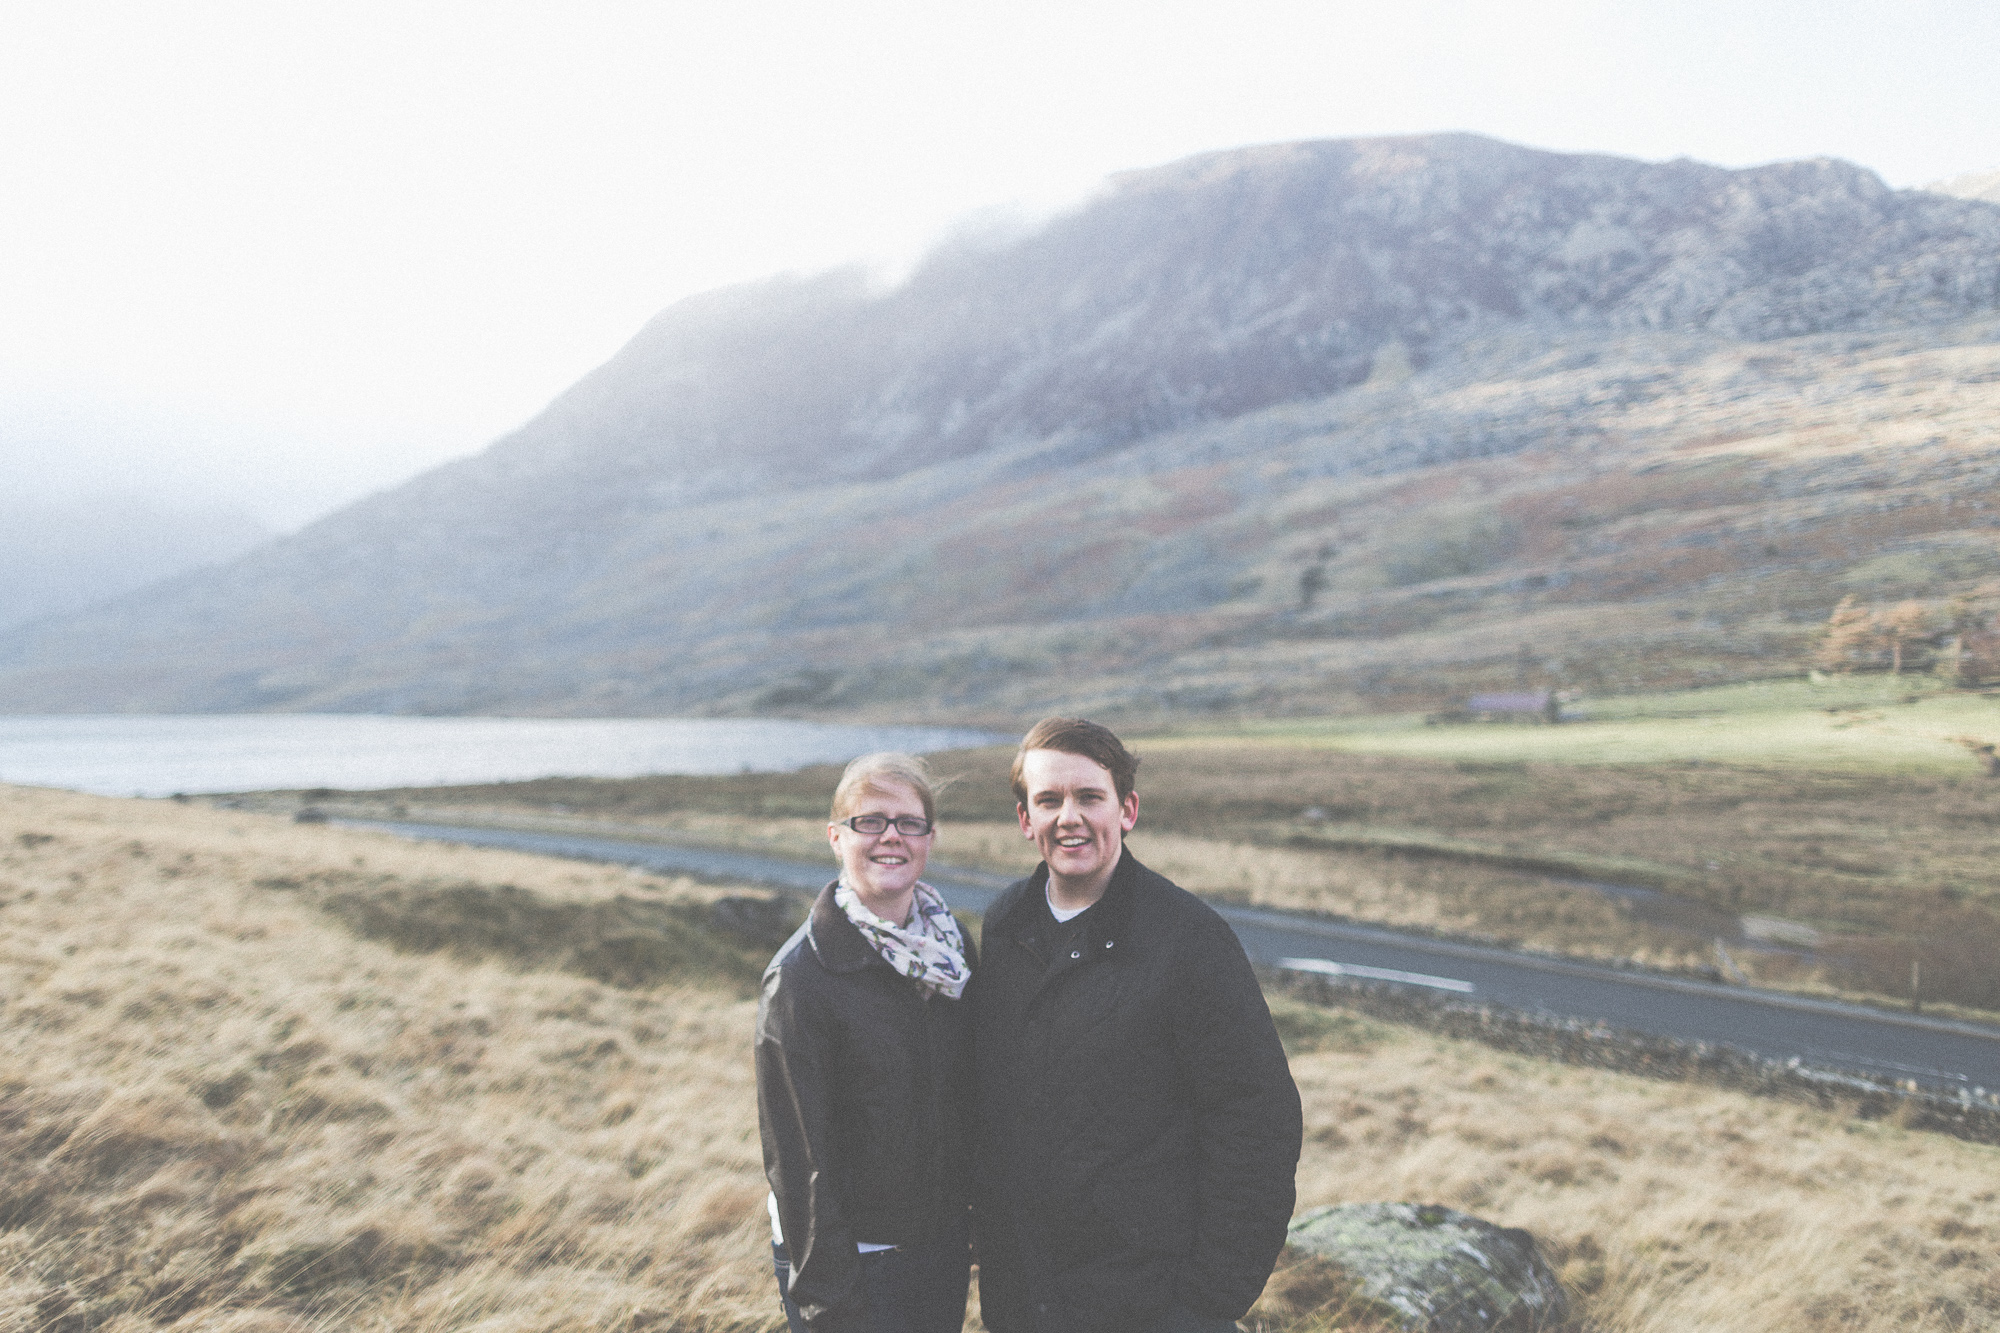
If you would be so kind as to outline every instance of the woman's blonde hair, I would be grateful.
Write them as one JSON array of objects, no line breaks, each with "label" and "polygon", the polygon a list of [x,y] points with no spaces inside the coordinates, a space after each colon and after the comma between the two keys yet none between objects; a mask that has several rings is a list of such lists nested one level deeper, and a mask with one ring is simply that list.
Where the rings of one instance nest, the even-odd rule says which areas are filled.
[{"label": "woman's blonde hair", "polygon": [[876,752],[856,758],[845,769],[833,796],[830,817],[836,822],[849,815],[866,790],[882,791],[890,783],[913,790],[921,802],[926,819],[935,820],[935,798],[933,781],[927,764],[921,757],[903,752]]}]

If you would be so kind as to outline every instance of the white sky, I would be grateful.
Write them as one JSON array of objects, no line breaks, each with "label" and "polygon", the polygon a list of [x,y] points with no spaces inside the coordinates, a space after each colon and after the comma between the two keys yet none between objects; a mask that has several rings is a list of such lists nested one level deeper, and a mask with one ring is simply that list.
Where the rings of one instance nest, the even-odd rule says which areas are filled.
[{"label": "white sky", "polygon": [[653,313],[688,292],[860,258],[902,266],[958,218],[995,206],[1039,210],[1079,197],[1107,173],[1251,142],[1464,128],[1539,147],[1742,164],[1822,154],[1851,158],[1902,186],[2000,166],[2000,5],[1990,0],[1689,0],[1653,6],[1580,0],[1233,0],[1014,0],[677,3],[135,2],[12,0],[0,36],[0,489],[19,497],[108,486],[239,503],[273,524],[291,525],[503,434],[620,346]]}]

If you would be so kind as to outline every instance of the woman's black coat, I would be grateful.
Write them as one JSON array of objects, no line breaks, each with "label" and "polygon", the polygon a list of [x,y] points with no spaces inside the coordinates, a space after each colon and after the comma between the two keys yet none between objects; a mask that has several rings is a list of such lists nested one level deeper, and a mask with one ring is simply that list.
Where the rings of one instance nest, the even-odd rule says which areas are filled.
[{"label": "woman's black coat", "polygon": [[[973,1074],[966,1003],[929,995],[886,963],[837,906],[831,884],[817,897],[807,921],[778,952],[764,974],[756,1026],[755,1057],[763,1154],[793,1272],[790,1294],[814,1333],[866,1333],[856,1242],[906,1245],[963,1228],[968,1205]],[[975,952],[966,940],[968,965]]]}]

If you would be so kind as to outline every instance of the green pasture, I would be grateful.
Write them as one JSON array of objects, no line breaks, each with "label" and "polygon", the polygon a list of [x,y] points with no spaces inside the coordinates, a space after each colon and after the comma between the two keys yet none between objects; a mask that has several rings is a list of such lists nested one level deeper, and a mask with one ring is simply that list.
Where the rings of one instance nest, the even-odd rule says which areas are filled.
[{"label": "green pasture", "polygon": [[1428,722],[1419,714],[1264,720],[1211,729],[1178,731],[1150,742],[1192,745],[1260,741],[1380,754],[1474,762],[1537,762],[1587,765],[1692,762],[1827,769],[1963,774],[1976,771],[1976,761],[1957,738],[2000,744],[2000,698],[1946,688],[1927,677],[1870,677],[1760,682],[1691,691],[1580,700],[1581,718],[1554,726],[1532,722]]}]

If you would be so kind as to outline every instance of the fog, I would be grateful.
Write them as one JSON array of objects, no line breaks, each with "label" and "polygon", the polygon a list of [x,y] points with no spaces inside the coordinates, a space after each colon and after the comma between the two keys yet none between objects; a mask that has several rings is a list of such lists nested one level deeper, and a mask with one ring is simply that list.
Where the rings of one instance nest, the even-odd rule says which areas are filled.
[{"label": "fog", "polygon": [[160,498],[141,492],[108,490],[36,500],[32,503],[0,498],[0,565],[9,575],[0,585],[0,631],[46,616],[80,609],[184,571],[234,558],[272,535],[244,510],[178,498]]},{"label": "fog", "polygon": [[1713,0],[1651,12],[1578,0],[1424,0],[1405,6],[1266,0],[1223,9],[1183,2],[919,6],[883,0],[725,9],[616,3],[575,12],[530,5],[275,7],[234,0],[163,8],[134,2],[17,7],[0,61],[0,312],[0,464],[11,504],[56,507],[115,492],[175,513],[233,511],[278,532],[492,441],[611,354],[655,312],[685,295],[733,282],[863,260],[892,275],[968,218],[1041,213],[1083,196],[1109,173],[1254,141],[1464,129],[1547,148],[1738,164],[1826,154],[1860,161],[1900,187],[2000,166],[1987,59],[2000,45],[2000,9],[1971,0],[1735,6]]}]

